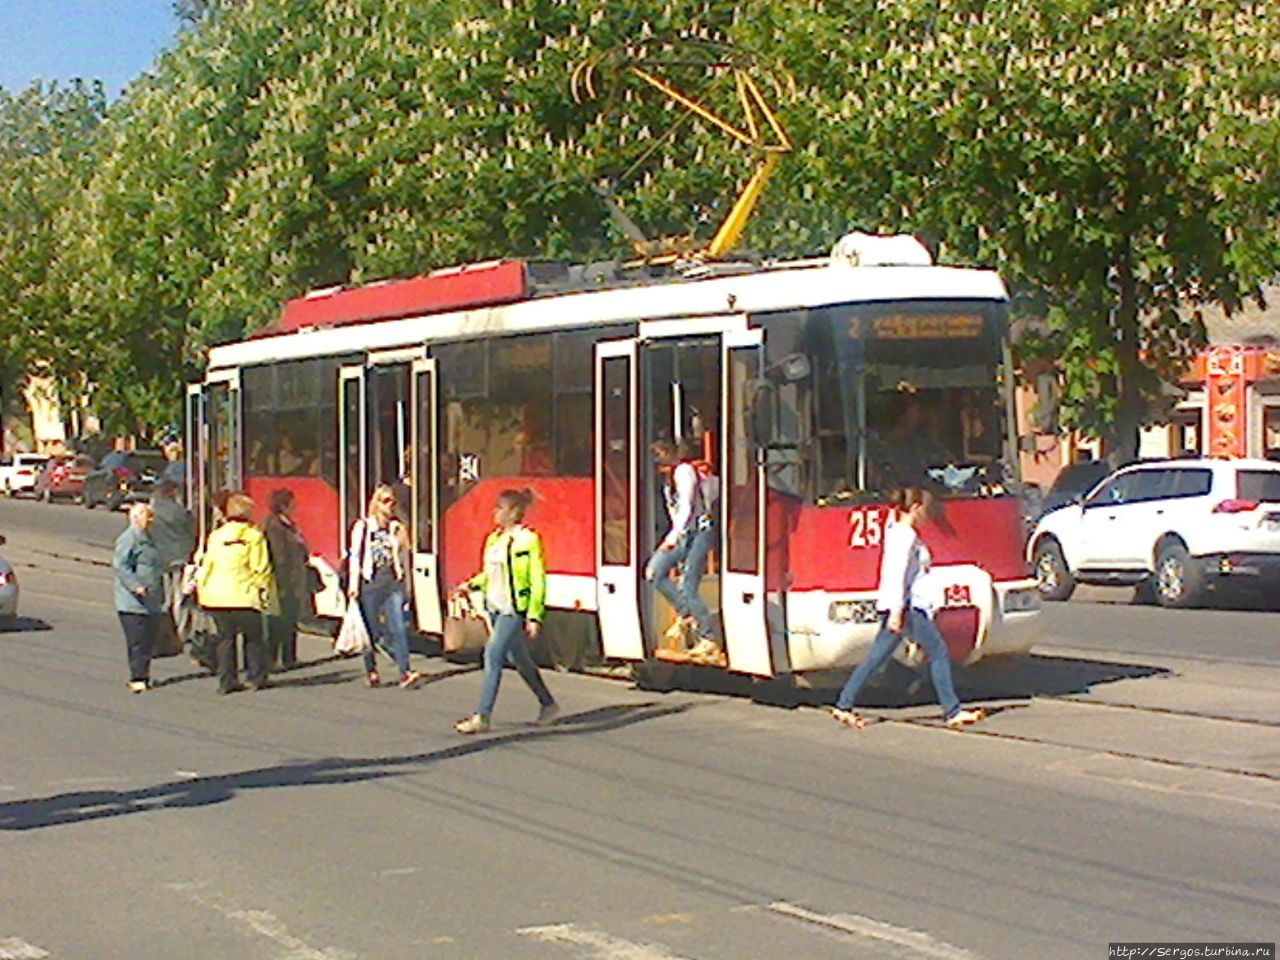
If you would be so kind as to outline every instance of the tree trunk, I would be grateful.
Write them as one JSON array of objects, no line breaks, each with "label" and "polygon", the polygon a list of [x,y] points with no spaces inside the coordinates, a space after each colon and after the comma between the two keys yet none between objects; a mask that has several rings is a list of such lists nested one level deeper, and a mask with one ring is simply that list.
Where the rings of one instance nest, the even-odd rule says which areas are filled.
[{"label": "tree trunk", "polygon": [[1119,389],[1117,415],[1108,436],[1109,459],[1113,469],[1137,459],[1140,428],[1142,424],[1144,401],[1141,385],[1143,367],[1139,357],[1139,318],[1135,284],[1130,250],[1126,247],[1117,261],[1119,297],[1113,317],[1116,335]]}]

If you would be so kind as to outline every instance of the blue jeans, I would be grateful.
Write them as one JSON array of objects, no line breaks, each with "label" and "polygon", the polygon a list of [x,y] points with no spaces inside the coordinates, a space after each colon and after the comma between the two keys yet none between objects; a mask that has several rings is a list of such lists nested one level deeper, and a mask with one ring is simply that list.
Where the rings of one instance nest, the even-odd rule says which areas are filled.
[{"label": "blue jeans", "polygon": [[504,667],[508,662],[515,666],[520,675],[533,692],[542,706],[551,706],[555,701],[542,679],[525,641],[525,618],[519,614],[497,614],[490,610],[489,616],[492,627],[492,634],[484,649],[484,677],[478,713],[485,718],[491,717],[496,701]]},{"label": "blue jeans", "polygon": [[393,659],[401,676],[409,672],[409,649],[404,614],[405,593],[400,583],[393,583],[389,587],[373,588],[364,584],[359,595],[359,602],[371,639],[371,646],[364,654],[364,665],[366,672],[372,672],[376,669],[375,647],[380,645]]},{"label": "blue jeans", "polygon": [[[715,639],[719,635],[707,604],[701,598],[698,587],[706,569],[708,556],[716,541],[716,527],[711,525],[701,529],[686,530],[672,550],[656,550],[651,562],[655,587],[668,601],[680,616],[693,616],[696,621],[699,635]],[[681,565],[678,583],[673,582],[669,574],[677,565]]]},{"label": "blue jeans", "polygon": [[853,672],[836,701],[837,709],[852,710],[858,695],[867,682],[884,666],[907,633],[922,647],[928,657],[931,679],[945,718],[949,718],[961,708],[953,685],[949,655],[945,642],[931,616],[924,611],[913,608],[907,611],[905,633],[894,633],[888,627],[888,613],[882,614],[880,629],[868,655]]}]

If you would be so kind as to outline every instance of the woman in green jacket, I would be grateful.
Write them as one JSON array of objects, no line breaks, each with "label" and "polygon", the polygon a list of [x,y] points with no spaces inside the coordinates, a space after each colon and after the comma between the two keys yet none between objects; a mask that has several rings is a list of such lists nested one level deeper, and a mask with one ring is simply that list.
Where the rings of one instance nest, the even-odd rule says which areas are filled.
[{"label": "woman in green jacket", "polygon": [[272,609],[272,570],[266,536],[251,522],[255,503],[245,493],[236,492],[227,497],[224,523],[211,532],[199,566],[196,582],[198,604],[211,614],[217,626],[216,661],[220,693],[227,694],[243,689],[238,680],[236,636],[243,636],[248,687],[257,690],[267,686],[267,662],[262,615]]},{"label": "woman in green jacket", "polygon": [[526,490],[505,490],[498,495],[494,510],[495,528],[485,540],[482,570],[467,583],[469,589],[481,592],[493,631],[484,649],[484,679],[478,712],[454,725],[458,733],[471,734],[488,731],[505,663],[513,664],[540,702],[539,725],[552,723],[560,710],[542,678],[524,640],[537,638],[545,609],[546,577],[542,540],[535,531],[523,525],[522,520],[533,499],[532,491]]}]

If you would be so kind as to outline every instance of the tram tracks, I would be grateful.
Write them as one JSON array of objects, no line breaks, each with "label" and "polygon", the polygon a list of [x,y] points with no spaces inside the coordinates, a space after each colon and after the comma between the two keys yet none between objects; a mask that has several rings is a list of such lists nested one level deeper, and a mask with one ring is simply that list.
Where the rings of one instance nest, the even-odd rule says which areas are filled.
[{"label": "tram tracks", "polygon": [[[1174,755],[1172,751],[1126,748],[1100,739],[1084,741],[1024,730],[1000,729],[992,724],[1011,707],[993,707],[987,722],[959,730],[950,730],[933,718],[888,716],[882,713],[870,714],[882,722],[919,729],[923,728],[967,736],[976,736],[992,742],[1027,745],[1069,751],[1081,758],[1101,758],[1125,762],[1155,765],[1166,770],[1229,776],[1267,784],[1280,784],[1280,772],[1245,765]],[[1227,725],[1232,731],[1215,735],[1214,741],[1226,741],[1234,734],[1238,740],[1242,730],[1280,730],[1280,723],[1225,716],[1215,716],[1193,711],[1083,700],[1069,696],[1043,696],[1035,699],[1075,708],[1099,708],[1192,723],[1198,722]],[[1276,737],[1275,748],[1280,751],[1280,737]],[[1280,757],[1279,751],[1268,755]]]}]

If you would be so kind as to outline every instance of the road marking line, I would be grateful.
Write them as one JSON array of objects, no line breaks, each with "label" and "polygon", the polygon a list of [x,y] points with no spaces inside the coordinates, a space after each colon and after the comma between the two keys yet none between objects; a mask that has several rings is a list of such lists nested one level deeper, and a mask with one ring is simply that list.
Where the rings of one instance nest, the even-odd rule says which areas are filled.
[{"label": "road marking line", "polygon": [[820,914],[786,902],[779,901],[767,904],[767,909],[777,914],[851,935],[879,940],[897,945],[913,951],[916,955],[934,960],[980,960],[976,955],[967,950],[936,939],[929,934],[891,925],[865,916],[850,914]]},{"label": "road marking line", "polygon": [[42,960],[51,956],[48,952],[32,945],[18,938],[5,938],[0,940],[0,960]]},{"label": "road marking line", "polygon": [[223,903],[215,896],[205,896],[197,892],[201,884],[187,883],[166,884],[169,889],[183,893],[196,905],[210,907],[227,919],[247,927],[249,931],[284,948],[287,952],[279,956],[278,960],[357,960],[357,955],[348,951],[330,947],[322,948],[313,947],[302,938],[291,933],[280,919],[266,910],[243,910],[232,908]]},{"label": "road marking line", "polygon": [[671,953],[659,945],[637,943],[612,936],[604,932],[571,924],[555,924],[543,926],[520,928],[515,933],[543,942],[559,943],[588,948],[592,956],[601,960],[689,960],[684,957]]}]

